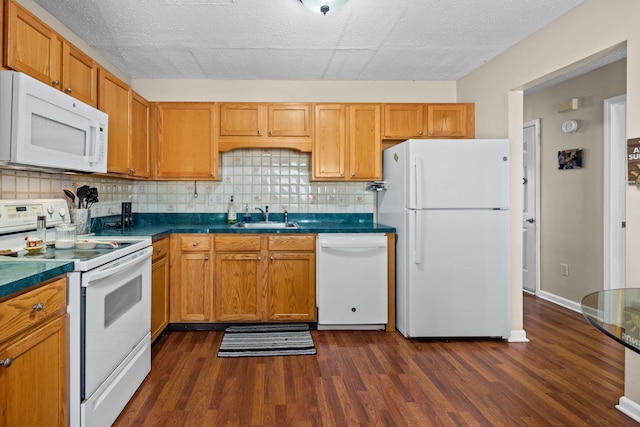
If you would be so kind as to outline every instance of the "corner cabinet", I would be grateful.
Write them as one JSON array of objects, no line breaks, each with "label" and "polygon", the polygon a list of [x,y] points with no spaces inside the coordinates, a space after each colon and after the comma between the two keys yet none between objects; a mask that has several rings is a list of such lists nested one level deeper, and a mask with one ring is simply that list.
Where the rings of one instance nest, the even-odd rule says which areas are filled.
[{"label": "corner cabinet", "polygon": [[214,180],[218,179],[218,149],[214,135],[215,103],[199,102],[175,102],[161,102],[156,105],[157,126],[156,159],[157,170],[155,175],[159,179],[181,180],[202,179]]},{"label": "corner cabinet", "polygon": [[374,179],[382,179],[382,169],[381,104],[315,104],[314,109],[315,127],[313,151],[313,180],[367,181]]},{"label": "corner cabinet", "polygon": [[2,324],[0,331],[0,405],[0,426],[34,426],[39,425],[66,426],[68,422],[67,321],[66,307],[67,277],[59,277],[35,289],[0,303],[0,317]]},{"label": "corner cabinet", "polygon": [[220,103],[218,107],[219,117],[216,123],[217,127],[218,147],[220,151],[227,151],[239,148],[289,148],[301,151],[311,151],[311,119],[310,115],[311,105],[307,103],[273,103],[269,104],[255,103]]},{"label": "corner cabinet", "polygon": [[213,301],[212,295],[213,289],[212,283],[213,275],[213,257],[211,239],[209,234],[178,234],[170,236],[170,275],[171,279],[170,290],[170,319],[171,323],[192,322],[209,322],[213,321],[212,305]]},{"label": "corner cabinet", "polygon": [[216,321],[225,322],[302,321],[312,322],[316,320],[315,287],[315,235],[280,235],[246,234],[244,235],[224,235],[214,236],[215,265],[214,317]]},{"label": "corner cabinet", "polygon": [[427,138],[475,138],[475,108],[473,103],[436,103],[432,104],[384,104],[384,120],[383,139],[397,140]]}]

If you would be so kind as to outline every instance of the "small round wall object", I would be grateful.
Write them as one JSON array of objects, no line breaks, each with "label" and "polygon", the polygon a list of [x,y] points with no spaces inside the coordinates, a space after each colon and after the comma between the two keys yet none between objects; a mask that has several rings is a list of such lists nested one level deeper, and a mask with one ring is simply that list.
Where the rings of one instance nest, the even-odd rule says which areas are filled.
[{"label": "small round wall object", "polygon": [[566,133],[572,133],[576,131],[578,127],[578,124],[576,120],[568,120],[564,122],[563,122],[561,127],[563,132]]}]

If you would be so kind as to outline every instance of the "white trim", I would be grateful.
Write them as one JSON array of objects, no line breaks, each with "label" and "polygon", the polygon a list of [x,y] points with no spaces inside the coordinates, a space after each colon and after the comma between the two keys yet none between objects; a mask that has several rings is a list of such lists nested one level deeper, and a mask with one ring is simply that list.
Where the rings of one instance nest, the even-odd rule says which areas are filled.
[{"label": "white trim", "polygon": [[[530,126],[534,126],[535,130],[535,157],[534,174],[536,178],[535,199],[535,216],[536,221],[535,232],[535,290],[534,295],[538,295],[540,291],[540,217],[541,219],[540,210],[541,198],[539,181],[540,183],[541,166],[540,157],[541,130],[540,119],[534,119],[523,124],[523,129]],[[532,293],[530,291],[523,289],[526,292]]]},{"label": "white trim", "polygon": [[529,342],[529,340],[526,336],[526,332],[523,328],[522,330],[512,330],[509,337],[508,338],[508,342]]},{"label": "white trim", "polygon": [[580,303],[563,298],[545,291],[540,290],[538,297],[574,311],[582,314]]},{"label": "white trim", "polygon": [[619,404],[615,406],[618,410],[636,421],[640,423],[640,405],[632,400],[623,396],[619,400]]},{"label": "white trim", "polygon": [[626,95],[621,95],[604,100],[604,134],[603,155],[604,203],[603,207],[604,211],[603,262],[603,289],[625,288],[625,249],[624,234],[620,227],[619,218],[624,218],[624,195],[619,189],[620,181],[615,179],[615,173],[626,167],[626,143],[621,147],[619,141],[626,141],[626,133],[624,134],[626,127]]}]

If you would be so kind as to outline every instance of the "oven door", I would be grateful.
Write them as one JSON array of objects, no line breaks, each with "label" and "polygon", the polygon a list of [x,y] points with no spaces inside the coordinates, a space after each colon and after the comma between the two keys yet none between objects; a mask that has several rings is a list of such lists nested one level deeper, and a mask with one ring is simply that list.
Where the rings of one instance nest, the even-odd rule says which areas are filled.
[{"label": "oven door", "polygon": [[82,400],[88,399],[119,366],[150,332],[151,288],[151,246],[142,250],[82,274],[82,306],[83,342],[81,363],[83,376]]}]

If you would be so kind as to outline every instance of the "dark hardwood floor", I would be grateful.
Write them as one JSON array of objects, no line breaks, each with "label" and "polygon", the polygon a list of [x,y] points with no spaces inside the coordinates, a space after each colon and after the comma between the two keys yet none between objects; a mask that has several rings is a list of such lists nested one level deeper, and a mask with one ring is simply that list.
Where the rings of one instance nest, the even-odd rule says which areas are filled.
[{"label": "dark hardwood floor", "polygon": [[526,294],[524,300],[524,324],[530,343],[511,343],[487,340],[428,341],[404,339],[398,332],[312,331],[318,355],[230,359],[215,357],[223,334],[219,331],[189,332],[165,332],[153,346],[152,371],[114,425],[122,426],[628,426],[637,424],[614,408],[623,392],[624,374],[624,348],[592,327],[581,315]]}]

